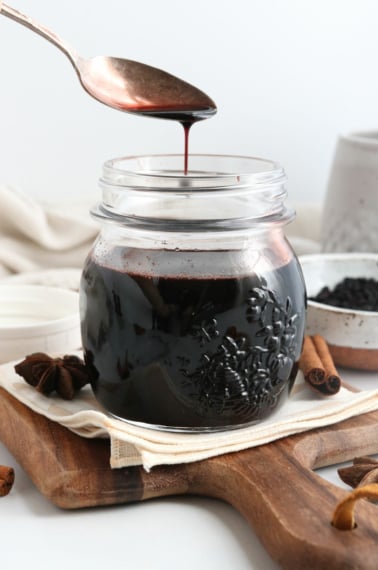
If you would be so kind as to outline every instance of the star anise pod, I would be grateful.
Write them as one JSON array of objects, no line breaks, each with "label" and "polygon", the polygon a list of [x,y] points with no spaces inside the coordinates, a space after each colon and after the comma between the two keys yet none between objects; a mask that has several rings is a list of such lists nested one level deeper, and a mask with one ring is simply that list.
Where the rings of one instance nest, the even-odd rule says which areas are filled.
[{"label": "star anise pod", "polygon": [[44,353],[34,353],[29,355],[21,362],[15,365],[15,369],[16,373],[23,377],[25,381],[35,388],[44,395],[48,395],[55,391],[64,399],[71,400],[74,396],[83,386],[89,382],[89,375],[85,363],[78,357],[74,355],[66,355],[61,358],[53,358]]},{"label": "star anise pod", "polygon": [[373,483],[378,483],[378,460],[368,456],[355,457],[351,466],[338,469],[338,473],[343,482],[352,487],[361,487]]}]

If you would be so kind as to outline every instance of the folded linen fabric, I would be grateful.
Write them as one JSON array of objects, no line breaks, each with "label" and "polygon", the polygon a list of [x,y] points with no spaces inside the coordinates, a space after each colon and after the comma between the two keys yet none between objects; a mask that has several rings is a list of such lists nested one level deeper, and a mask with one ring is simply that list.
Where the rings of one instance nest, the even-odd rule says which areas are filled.
[{"label": "folded linen fabric", "polygon": [[212,433],[173,433],[144,428],[113,418],[104,412],[97,403],[89,386],[85,387],[72,401],[66,401],[57,396],[43,396],[21,379],[14,371],[14,363],[6,363],[0,367],[0,385],[28,407],[80,435],[87,438],[102,437],[110,437],[110,466],[114,468],[141,465],[148,471],[155,465],[185,463],[205,459],[209,457],[242,450],[270,442],[293,434],[336,423],[350,417],[378,409],[378,390],[353,392],[343,386],[339,393],[331,398],[320,397],[310,390],[299,373],[289,398],[285,403],[268,418],[254,425],[244,428]]},{"label": "folded linen fabric", "polygon": [[81,202],[66,204],[45,205],[17,190],[3,184],[0,188],[0,277],[10,274],[35,271],[47,268],[62,268],[81,267],[92,243],[98,232],[98,225],[93,222],[89,216],[87,204]]}]

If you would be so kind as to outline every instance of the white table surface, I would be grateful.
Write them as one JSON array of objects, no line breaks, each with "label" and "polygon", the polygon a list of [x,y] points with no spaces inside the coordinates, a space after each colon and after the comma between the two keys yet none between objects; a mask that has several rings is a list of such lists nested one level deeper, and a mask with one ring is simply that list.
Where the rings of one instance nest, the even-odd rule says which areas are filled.
[{"label": "white table surface", "polygon": [[[271,560],[246,522],[233,508],[218,500],[190,497],[165,498],[137,504],[73,511],[63,511],[49,503],[39,492],[5,447],[0,442],[0,464],[14,466],[16,474],[16,480],[10,495],[0,499],[1,563],[2,568],[25,568],[32,570],[82,568],[80,569],[103,570],[105,566],[133,570],[274,570],[279,567]],[[344,380],[360,389],[378,389],[378,373],[340,371]],[[317,471],[327,479],[343,487],[348,488],[337,478],[336,465]]]}]

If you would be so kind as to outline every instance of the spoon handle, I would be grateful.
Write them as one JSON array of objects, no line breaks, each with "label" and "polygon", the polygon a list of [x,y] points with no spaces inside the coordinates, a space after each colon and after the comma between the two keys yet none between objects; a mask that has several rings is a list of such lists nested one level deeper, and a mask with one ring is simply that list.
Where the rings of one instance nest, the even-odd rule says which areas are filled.
[{"label": "spoon handle", "polygon": [[0,0],[0,14],[1,14],[28,28],[41,36],[50,42],[62,51],[69,59],[76,69],[77,62],[79,58],[75,51],[70,47],[56,34],[44,26],[36,22],[28,16],[20,12],[5,4]]}]

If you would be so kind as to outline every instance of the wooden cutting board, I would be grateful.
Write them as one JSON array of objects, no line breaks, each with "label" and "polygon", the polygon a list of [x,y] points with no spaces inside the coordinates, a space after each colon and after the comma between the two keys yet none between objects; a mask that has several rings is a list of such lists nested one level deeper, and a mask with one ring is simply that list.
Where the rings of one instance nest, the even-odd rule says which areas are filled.
[{"label": "wooden cutting board", "polygon": [[332,426],[289,437],[263,446],[194,463],[154,468],[149,474],[139,467],[110,470],[109,465],[109,442],[105,440],[90,440],[79,437],[63,427],[33,412],[0,388],[0,438],[28,474],[41,493],[59,507],[67,509],[132,502],[170,495],[193,494],[219,498],[233,505],[249,522],[266,549],[282,568],[290,570],[358,569],[373,570],[378,569],[378,506],[361,500],[356,507],[357,528],[351,531],[341,531],[334,528],[330,522],[336,504],[347,492],[326,481],[313,472],[314,468],[349,460],[356,456],[378,453],[378,412],[369,413]]}]

